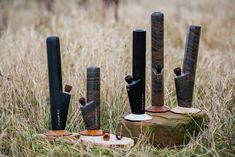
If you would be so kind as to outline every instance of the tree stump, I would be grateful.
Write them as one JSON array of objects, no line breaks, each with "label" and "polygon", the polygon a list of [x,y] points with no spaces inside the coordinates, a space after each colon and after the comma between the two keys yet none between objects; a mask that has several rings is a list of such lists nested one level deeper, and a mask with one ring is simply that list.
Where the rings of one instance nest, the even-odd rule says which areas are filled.
[{"label": "tree stump", "polygon": [[136,141],[142,137],[155,146],[160,148],[176,146],[181,146],[189,143],[191,137],[196,137],[200,131],[204,129],[208,122],[208,117],[204,111],[202,111],[196,114],[176,114],[171,112],[159,113],[149,113],[153,118],[152,120],[139,122],[128,121],[123,118],[123,115],[117,127],[117,131],[121,132],[124,136],[132,138]]}]

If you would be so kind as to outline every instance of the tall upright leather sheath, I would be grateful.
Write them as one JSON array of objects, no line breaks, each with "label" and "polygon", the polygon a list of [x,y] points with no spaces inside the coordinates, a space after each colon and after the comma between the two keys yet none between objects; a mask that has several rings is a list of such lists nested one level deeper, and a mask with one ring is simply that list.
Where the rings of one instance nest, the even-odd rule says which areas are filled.
[{"label": "tall upright leather sheath", "polygon": [[152,32],[152,67],[151,71],[152,77],[152,105],[155,106],[162,106],[164,103],[164,15],[161,13],[157,12],[157,13],[152,14],[151,18],[152,24],[152,28],[151,26]]},{"label": "tall upright leather sheath", "polygon": [[151,16],[151,35],[152,51],[151,56],[152,54],[151,67],[151,81],[152,85],[151,98],[152,101],[151,106],[146,109],[146,111],[153,112],[166,112],[170,109],[166,106],[164,106],[164,14],[160,12],[153,12]]},{"label": "tall upright leather sheath", "polygon": [[61,65],[60,49],[60,45],[59,38],[55,36],[50,36],[52,37],[48,37],[46,41],[47,47],[48,68],[49,82],[50,101],[51,119],[52,130],[64,130],[66,126],[66,123],[68,111],[70,100],[71,95],[69,93],[72,87],[70,86],[66,86],[65,92],[63,92],[62,87]]},{"label": "tall upright leather sheath", "polygon": [[176,75],[175,79],[175,83],[177,96],[178,106],[183,107],[189,108],[192,107],[193,94],[194,88],[195,76],[197,63],[198,51],[200,36],[201,27],[199,26],[191,25],[189,28],[186,41],[186,46],[184,55],[183,66],[183,71],[181,72],[180,68],[178,68],[174,70]]},{"label": "tall upright leather sheath", "polygon": [[80,100],[81,107],[80,107],[84,122],[86,129],[86,130],[81,131],[80,134],[88,136],[99,136],[103,134],[103,132],[104,131],[100,130],[100,68],[98,67],[88,67],[87,70],[87,103],[86,103],[84,98],[80,98],[79,102]]},{"label": "tall upright leather sheath", "polygon": [[[145,112],[145,78],[146,58],[146,31],[144,30],[134,30],[133,33],[133,66],[132,70],[133,74],[133,78],[127,75],[126,80],[128,84],[126,86],[128,94],[130,104],[132,113],[135,114],[144,114]],[[128,78],[128,76],[129,77],[129,81]]]},{"label": "tall upright leather sheath", "polygon": [[84,121],[86,129],[91,130],[96,130],[100,129],[100,68],[96,67],[88,67],[87,70],[87,104],[84,104],[86,105],[80,107]]},{"label": "tall upright leather sheath", "polygon": [[131,109],[131,114],[125,116],[124,119],[132,121],[144,121],[152,119],[152,117],[145,113],[145,79],[146,59],[146,31],[142,29],[137,29],[133,31],[133,58],[132,63],[133,61],[132,72],[132,76],[126,76],[125,79],[127,83],[126,87],[128,94],[129,101]]}]

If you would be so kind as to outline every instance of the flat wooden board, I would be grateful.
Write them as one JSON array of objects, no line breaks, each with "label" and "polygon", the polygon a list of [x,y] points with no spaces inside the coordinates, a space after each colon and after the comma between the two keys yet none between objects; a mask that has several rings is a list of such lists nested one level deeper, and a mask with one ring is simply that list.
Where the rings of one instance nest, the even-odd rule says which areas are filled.
[{"label": "flat wooden board", "polygon": [[116,135],[110,134],[110,138],[109,141],[105,141],[103,140],[103,136],[81,136],[80,141],[81,139],[81,142],[85,144],[101,146],[108,147],[114,147],[127,148],[131,148],[134,144],[134,140],[130,138],[124,137],[120,140],[117,140],[115,136]]},{"label": "flat wooden board", "polygon": [[[59,137],[53,140],[58,141],[65,141],[66,143],[73,144],[80,144],[80,143],[85,145],[94,146],[98,146],[110,148],[122,148],[127,149],[131,148],[134,144],[134,140],[130,138],[126,137],[124,137],[120,140],[117,140],[115,135],[114,134],[110,134],[110,138],[108,141],[104,141],[103,138],[103,136],[86,136],[80,135],[80,137],[78,133],[72,133],[72,135],[70,136]],[[44,135],[40,135],[43,136],[44,138],[48,138]]]}]

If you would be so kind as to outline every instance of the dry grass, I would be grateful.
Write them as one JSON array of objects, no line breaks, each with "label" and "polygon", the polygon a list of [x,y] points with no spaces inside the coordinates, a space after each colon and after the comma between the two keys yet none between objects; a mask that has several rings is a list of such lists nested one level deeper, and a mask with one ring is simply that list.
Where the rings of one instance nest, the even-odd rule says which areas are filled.
[{"label": "dry grass", "polygon": [[[233,0],[187,1],[180,0],[166,1],[137,0],[121,1],[119,9],[119,21],[115,22],[112,9],[107,9],[105,14],[103,10],[102,3],[89,1],[86,6],[78,6],[78,2],[74,0],[63,1],[55,0],[53,11],[48,12],[43,5],[38,5],[35,1],[25,0],[6,1],[2,0],[0,14],[0,84],[0,153],[10,156],[93,156],[198,156],[234,156],[235,152],[235,43],[235,4]],[[95,65],[101,67],[102,99],[102,124],[103,128],[115,131],[118,119],[129,107],[123,79],[125,75],[130,74],[131,70],[132,29],[140,27],[148,29],[147,54],[147,102],[150,103],[150,14],[154,11],[161,11],[165,13],[165,65],[166,71],[165,76],[166,94],[165,98],[168,105],[172,107],[176,105],[175,89],[173,79],[173,68],[182,65],[185,38],[188,24],[198,24],[202,26],[202,32],[200,45],[194,102],[195,106],[203,109],[208,113],[210,120],[208,129],[204,131],[186,147],[182,149],[157,149],[147,144],[138,144],[126,153],[120,150],[109,150],[97,148],[93,149],[82,146],[71,146],[64,144],[50,144],[36,135],[44,132],[48,129],[50,121],[46,50],[45,40],[48,35],[58,35],[61,40],[63,82],[73,86],[67,129],[71,131],[77,131],[84,127],[82,121],[79,109],[78,98],[85,95],[86,75],[86,66]]]}]

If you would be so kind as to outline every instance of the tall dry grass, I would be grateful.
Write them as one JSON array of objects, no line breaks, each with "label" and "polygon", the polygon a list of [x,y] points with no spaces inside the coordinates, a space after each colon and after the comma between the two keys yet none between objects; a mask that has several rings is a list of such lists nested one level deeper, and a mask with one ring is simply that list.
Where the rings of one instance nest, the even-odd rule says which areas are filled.
[{"label": "tall dry grass", "polygon": [[[119,21],[115,22],[113,9],[105,9],[105,16],[102,3],[98,1],[90,1],[85,7],[79,5],[78,1],[72,0],[55,0],[52,11],[34,1],[24,0],[14,0],[6,1],[2,0],[0,14],[0,97],[0,154],[11,156],[120,156],[234,156],[235,152],[235,54],[235,4],[233,0],[193,1],[176,0],[172,1],[131,0],[127,1],[121,1],[119,8]],[[63,82],[73,86],[71,103],[68,118],[67,129],[71,131],[78,131],[84,127],[79,109],[78,98],[85,95],[86,86],[86,66],[101,66],[101,84],[102,128],[114,131],[120,116],[129,109],[127,95],[125,89],[124,76],[131,73],[132,29],[137,28],[143,28],[147,29],[147,104],[150,102],[150,58],[151,54],[150,43],[150,14],[154,11],[162,11],[165,15],[165,98],[168,105],[174,107],[176,103],[173,69],[182,65],[185,38],[188,24],[198,24],[202,26],[194,99],[193,105],[206,111],[210,120],[208,128],[204,131],[186,147],[182,149],[157,149],[146,143],[140,142],[133,148],[126,152],[117,149],[113,150],[86,147],[79,145],[71,146],[64,143],[51,144],[41,138],[36,134],[45,132],[49,128],[50,122],[46,51],[45,38],[50,35],[58,35],[61,40]]]}]

